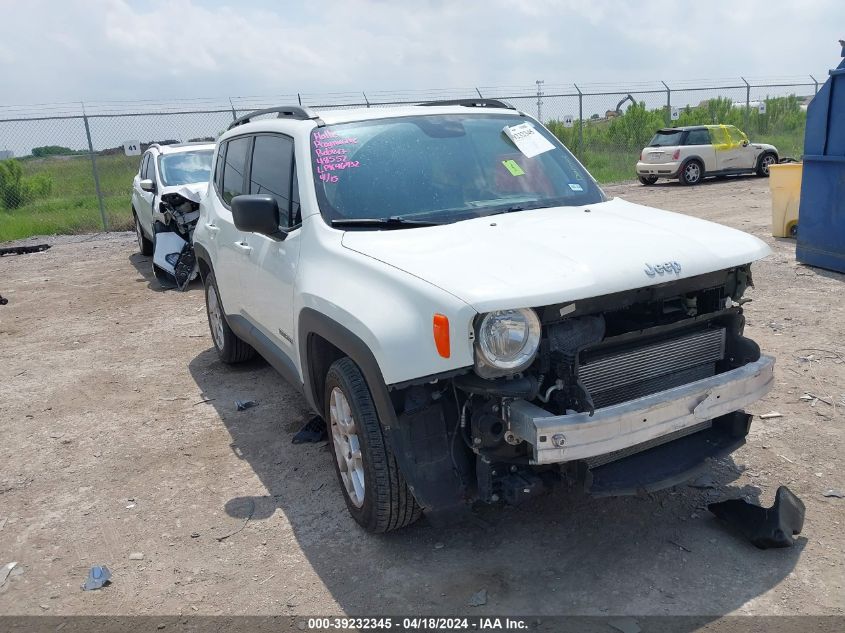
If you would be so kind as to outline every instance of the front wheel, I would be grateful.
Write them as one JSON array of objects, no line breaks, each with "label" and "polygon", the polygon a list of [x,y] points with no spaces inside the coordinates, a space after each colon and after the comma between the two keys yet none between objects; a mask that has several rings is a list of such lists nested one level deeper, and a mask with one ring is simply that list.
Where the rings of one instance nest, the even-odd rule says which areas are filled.
[{"label": "front wheel", "polygon": [[421,510],[406,484],[384,435],[372,397],[360,369],[349,357],[336,360],[328,370],[324,398],[324,410],[329,426],[337,476],[350,514],[365,530],[374,533],[383,533],[410,525],[421,516]]},{"label": "front wheel", "polygon": [[768,177],[770,173],[770,168],[772,165],[777,163],[777,157],[772,154],[763,154],[758,161],[756,169],[756,174],[761,177]]},{"label": "front wheel", "polygon": [[638,175],[638,179],[640,183],[647,186],[655,184],[658,180],[658,176],[654,175]]},{"label": "front wheel", "polygon": [[142,255],[147,256],[152,255],[154,249],[153,242],[144,235],[138,216],[133,209],[133,214],[134,224],[139,251]]},{"label": "front wheel", "polygon": [[682,168],[679,180],[683,184],[689,186],[694,185],[699,183],[703,177],[703,167],[701,163],[696,160],[691,160],[685,164]]}]

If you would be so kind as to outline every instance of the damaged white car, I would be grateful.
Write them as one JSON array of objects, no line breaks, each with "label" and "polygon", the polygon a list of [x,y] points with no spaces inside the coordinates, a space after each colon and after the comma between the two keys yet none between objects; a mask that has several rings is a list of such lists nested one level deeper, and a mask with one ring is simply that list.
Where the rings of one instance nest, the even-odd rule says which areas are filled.
[{"label": "damaged white car", "polygon": [[151,144],[142,157],[138,172],[133,179],[132,212],[139,249],[143,255],[153,255],[153,272],[163,286],[184,289],[198,274],[192,246],[193,233],[199,214],[199,200],[207,189],[214,147],[214,143],[185,143],[167,145]]},{"label": "damaged white car", "polygon": [[557,483],[570,482],[595,495],[637,494],[684,482],[712,459],[729,453],[744,443],[752,417],[742,410],[772,389],[774,361],[744,334],[743,294],[751,282],[751,264],[770,252],[760,239],[720,224],[609,198],[569,151],[540,122],[502,102],[478,99],[395,108],[314,112],[296,105],[261,111],[237,119],[218,141],[212,185],[202,200],[194,247],[205,288],[211,337],[222,362],[241,362],[259,353],[296,386],[327,425],[339,482],[351,516],[369,531],[382,532],[408,525],[425,512],[432,518],[463,511],[474,501],[520,503]]}]

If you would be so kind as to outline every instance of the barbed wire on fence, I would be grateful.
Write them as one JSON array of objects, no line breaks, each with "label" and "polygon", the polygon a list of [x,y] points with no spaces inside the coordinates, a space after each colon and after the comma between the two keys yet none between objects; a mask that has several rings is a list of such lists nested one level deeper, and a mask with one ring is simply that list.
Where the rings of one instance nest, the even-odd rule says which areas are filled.
[{"label": "barbed wire on fence", "polygon": [[383,108],[429,101],[463,98],[503,99],[544,122],[601,182],[633,178],[633,167],[642,148],[658,127],[710,123],[729,123],[745,129],[751,139],[776,144],[784,155],[801,155],[806,105],[819,88],[818,74],[801,77],[771,77],[632,82],[624,84],[592,83],[546,83],[539,79],[534,85],[469,87],[422,90],[317,92],[208,98],[109,100],[0,106],[0,242],[26,234],[130,228],[132,220],[129,199],[132,179],[138,168],[138,157],[123,155],[125,141],[138,141],[144,149],[148,144],[216,138],[237,117],[254,110],[282,104],[299,104],[323,110],[355,107]]}]

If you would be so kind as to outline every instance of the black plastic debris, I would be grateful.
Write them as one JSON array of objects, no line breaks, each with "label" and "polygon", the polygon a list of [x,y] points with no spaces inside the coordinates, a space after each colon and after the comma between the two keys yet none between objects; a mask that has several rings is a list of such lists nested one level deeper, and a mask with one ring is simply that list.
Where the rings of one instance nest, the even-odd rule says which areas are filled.
[{"label": "black plastic debris", "polygon": [[258,406],[259,402],[252,400],[244,401],[240,400],[236,400],[235,403],[237,411],[244,411],[251,408]]},{"label": "black plastic debris", "polygon": [[0,295],[0,305],[7,305],[8,303],[8,299],[3,297],[4,296]]},{"label": "black plastic debris", "polygon": [[293,437],[292,444],[311,443],[317,443],[327,439],[327,427],[325,422],[320,416],[313,416]]},{"label": "black plastic debris", "polygon": [[8,255],[18,255],[29,254],[38,252],[42,252],[52,247],[47,244],[38,244],[36,245],[10,247],[0,248],[0,257]]},{"label": "black plastic debris", "polygon": [[111,571],[105,566],[95,566],[97,565],[91,567],[88,577],[82,587],[83,590],[88,591],[99,589],[109,584],[112,576]]},{"label": "black plastic debris", "polygon": [[767,509],[750,503],[742,499],[734,499],[708,504],[708,510],[721,520],[733,527],[750,540],[752,544],[761,549],[791,547],[794,542],[793,536],[799,534],[803,527],[805,512],[805,504],[785,486],[780,486],[777,490],[773,506]]}]

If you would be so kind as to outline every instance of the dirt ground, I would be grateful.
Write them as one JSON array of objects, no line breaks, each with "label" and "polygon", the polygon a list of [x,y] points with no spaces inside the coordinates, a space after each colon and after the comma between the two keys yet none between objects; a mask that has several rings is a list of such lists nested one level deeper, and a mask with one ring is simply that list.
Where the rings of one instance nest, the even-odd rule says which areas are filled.
[{"label": "dirt ground", "polygon": [[[523,614],[696,614],[845,614],[845,499],[822,496],[825,489],[845,489],[842,451],[845,402],[845,276],[796,264],[793,240],[770,238],[770,200],[767,181],[745,177],[685,188],[673,183],[651,187],[630,183],[607,187],[610,194],[738,227],[766,239],[774,253],[754,268],[757,287],[749,292],[747,333],[777,359],[775,390],[750,411],[783,415],[755,421],[746,446],[713,466],[717,489],[681,486],[642,498],[587,498],[565,490],[516,508],[480,507],[478,524],[437,530],[425,522],[385,537],[364,534],[346,513],[326,445],[291,445],[291,438],[308,416],[304,400],[261,360],[233,369],[217,361],[208,332],[201,286],[195,282],[187,292],[161,291],[129,233],[47,239],[55,246],[44,253],[0,258],[0,293],[10,301],[0,308],[0,563],[19,563],[0,590],[0,614]],[[760,551],[725,528],[704,509],[708,501],[741,494],[770,505],[780,484],[786,484],[806,502],[805,531],[791,549]],[[106,565],[114,572],[112,585],[100,591],[84,592],[79,588],[92,564]],[[468,607],[470,596],[485,588],[487,605]],[[258,407],[237,413],[235,399],[259,401]]]}]

